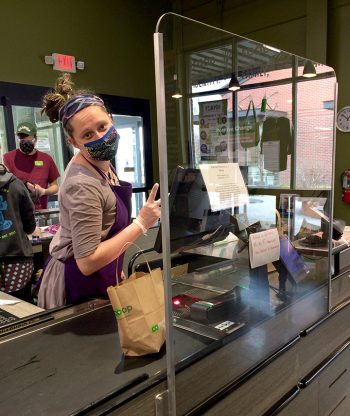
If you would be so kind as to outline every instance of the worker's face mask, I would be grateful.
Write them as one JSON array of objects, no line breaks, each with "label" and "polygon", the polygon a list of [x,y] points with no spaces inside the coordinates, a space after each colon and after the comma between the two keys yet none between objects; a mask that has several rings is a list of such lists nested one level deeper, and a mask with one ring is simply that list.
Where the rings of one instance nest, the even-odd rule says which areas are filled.
[{"label": "worker's face mask", "polygon": [[20,150],[24,153],[27,154],[29,154],[34,150],[35,146],[35,141],[33,140],[27,140],[21,139],[19,143]]},{"label": "worker's face mask", "polygon": [[115,156],[117,151],[119,139],[119,135],[114,125],[112,125],[105,135],[100,138],[100,139],[84,144],[84,146],[87,150],[91,158],[95,160],[101,160],[105,161],[113,159]]}]

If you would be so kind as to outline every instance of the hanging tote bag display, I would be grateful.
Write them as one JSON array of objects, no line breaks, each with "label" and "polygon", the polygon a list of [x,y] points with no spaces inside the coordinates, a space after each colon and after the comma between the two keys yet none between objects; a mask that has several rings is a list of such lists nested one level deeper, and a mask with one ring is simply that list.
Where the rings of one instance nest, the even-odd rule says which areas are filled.
[{"label": "hanging tote bag display", "polygon": [[[239,123],[239,133],[240,143],[243,148],[248,148],[257,146],[259,142],[260,137],[259,136],[259,129],[257,121],[255,106],[252,100],[249,103],[245,116],[240,118]],[[248,113],[252,112],[252,114]]]},{"label": "hanging tote bag display", "polygon": [[108,287],[107,292],[112,305],[115,316],[117,320],[119,337],[121,348],[126,356],[141,356],[147,354],[159,352],[165,341],[165,324],[164,291],[163,278],[161,269],[150,270],[148,262],[149,273],[137,272],[132,274],[129,278],[114,286]]}]

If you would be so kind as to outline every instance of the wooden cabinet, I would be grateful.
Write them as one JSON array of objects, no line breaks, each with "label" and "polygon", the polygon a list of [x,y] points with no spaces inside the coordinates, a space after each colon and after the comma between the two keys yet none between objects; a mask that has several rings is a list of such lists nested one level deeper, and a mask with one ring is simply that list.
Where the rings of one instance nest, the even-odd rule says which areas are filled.
[{"label": "wooden cabinet", "polygon": [[306,415],[311,416],[347,416],[350,411],[350,339],[348,339],[305,376],[291,392],[283,397],[264,413],[264,416],[302,416]]},{"label": "wooden cabinet", "polygon": [[271,416],[275,415],[292,416],[309,416],[348,415],[350,407],[349,401],[350,385],[350,305],[346,304],[303,335],[299,341],[274,359],[270,363],[215,404],[202,413],[207,416],[235,415],[240,416]]},{"label": "wooden cabinet", "polygon": [[[320,374],[318,383],[319,399],[319,416],[323,416],[334,415],[336,410],[339,415],[344,413],[340,412],[343,402],[347,401],[350,394],[350,347],[346,347],[348,348],[338,357],[334,361],[324,372]],[[348,415],[350,412],[349,408],[347,413]]]},{"label": "wooden cabinet", "polygon": [[348,298],[350,298],[350,271],[348,271],[332,279],[331,284],[331,308],[334,308],[339,304]]}]

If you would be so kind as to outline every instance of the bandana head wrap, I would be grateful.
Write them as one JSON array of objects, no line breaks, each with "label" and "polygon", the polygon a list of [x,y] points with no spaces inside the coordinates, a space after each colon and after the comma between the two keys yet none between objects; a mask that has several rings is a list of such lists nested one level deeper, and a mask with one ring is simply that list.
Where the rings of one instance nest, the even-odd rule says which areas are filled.
[{"label": "bandana head wrap", "polygon": [[104,103],[102,99],[96,96],[92,95],[78,95],[73,97],[69,100],[60,108],[59,113],[59,119],[62,124],[62,127],[65,128],[69,119],[84,108],[93,105],[104,107]]}]

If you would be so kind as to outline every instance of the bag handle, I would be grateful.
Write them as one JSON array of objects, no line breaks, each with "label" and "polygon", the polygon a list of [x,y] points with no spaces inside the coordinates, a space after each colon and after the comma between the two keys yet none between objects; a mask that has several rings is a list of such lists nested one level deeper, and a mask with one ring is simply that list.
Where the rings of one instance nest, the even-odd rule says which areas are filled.
[{"label": "bag handle", "polygon": [[[124,249],[127,245],[132,245],[139,249],[139,250],[145,258],[148,269],[150,274],[151,274],[151,271],[149,263],[146,256],[144,252],[136,243],[132,242],[126,242],[121,248],[118,254],[116,268],[116,273],[118,272],[118,268],[119,258],[122,253]],[[119,286],[119,282],[118,277],[117,275],[116,278],[117,286]],[[125,280],[127,279],[122,279]]]},{"label": "bag handle", "polygon": [[252,100],[250,100],[248,105],[245,117],[247,120],[248,117],[252,102]]},{"label": "bag handle", "polygon": [[256,111],[255,106],[253,100],[251,100],[252,107],[254,119],[256,120]]},{"label": "bag handle", "polygon": [[254,120],[256,120],[256,112],[254,102],[253,100],[250,100],[248,106],[245,117],[245,119],[247,119],[249,115],[250,110],[252,107],[253,113]]}]

